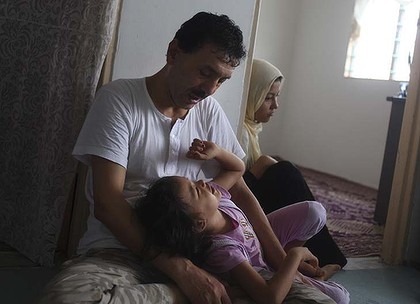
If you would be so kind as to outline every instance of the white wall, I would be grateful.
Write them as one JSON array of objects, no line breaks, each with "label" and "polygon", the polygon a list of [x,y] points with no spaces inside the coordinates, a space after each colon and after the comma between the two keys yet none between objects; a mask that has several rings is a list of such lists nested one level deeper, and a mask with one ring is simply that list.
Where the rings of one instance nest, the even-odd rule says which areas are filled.
[{"label": "white wall", "polygon": [[[122,9],[117,48],[112,79],[141,77],[152,75],[164,66],[168,44],[173,38],[180,25],[201,10],[228,15],[242,29],[244,36],[244,44],[248,48],[254,14],[255,0],[241,0],[241,9],[238,9],[238,2],[234,0],[179,0],[175,1],[159,0],[124,0]],[[234,129],[237,130],[240,116],[246,64],[244,61],[235,71],[231,79],[227,82],[216,92],[215,96],[225,111]]]},{"label": "white wall", "polygon": [[384,81],[349,79],[343,77],[348,39],[350,32],[354,1],[342,0],[263,0],[260,14],[255,51],[255,57],[265,58],[277,65],[286,76],[285,90],[281,95],[280,107],[272,121],[264,126],[264,130],[260,136],[262,150],[268,154],[277,154],[298,164],[332,174],[376,188],[378,187],[390,113],[391,103],[386,101],[386,97],[398,93],[399,83],[391,81]]}]

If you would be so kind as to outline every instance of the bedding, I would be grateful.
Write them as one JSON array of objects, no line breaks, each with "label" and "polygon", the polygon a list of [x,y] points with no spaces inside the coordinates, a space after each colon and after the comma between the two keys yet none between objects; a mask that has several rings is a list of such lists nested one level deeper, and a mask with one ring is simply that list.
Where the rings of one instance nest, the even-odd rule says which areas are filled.
[{"label": "bedding", "polygon": [[[159,303],[189,303],[187,299],[173,283],[149,264],[139,262],[137,258],[126,250],[114,249],[96,249],[90,251],[85,255],[69,260],[62,265],[62,269],[48,285],[49,292],[40,298],[39,304],[64,303],[73,303],[128,304]],[[296,303],[334,303],[330,298],[313,288],[298,282],[294,282],[290,291],[283,303],[291,304]],[[249,304],[256,303],[248,297],[243,295],[232,300],[232,304]],[[52,290],[49,286],[55,286]]]}]

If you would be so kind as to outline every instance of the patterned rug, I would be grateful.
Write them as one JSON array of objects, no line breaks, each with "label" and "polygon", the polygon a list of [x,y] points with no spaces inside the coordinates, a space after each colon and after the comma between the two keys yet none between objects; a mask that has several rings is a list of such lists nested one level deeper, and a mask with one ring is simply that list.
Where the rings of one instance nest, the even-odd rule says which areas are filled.
[{"label": "patterned rug", "polygon": [[380,254],[383,236],[383,226],[377,225],[373,219],[376,201],[377,190],[367,187],[330,175],[322,173],[310,169],[299,167],[316,199],[323,204],[327,211],[327,225],[333,238],[344,253],[346,257],[358,257],[375,256]]}]

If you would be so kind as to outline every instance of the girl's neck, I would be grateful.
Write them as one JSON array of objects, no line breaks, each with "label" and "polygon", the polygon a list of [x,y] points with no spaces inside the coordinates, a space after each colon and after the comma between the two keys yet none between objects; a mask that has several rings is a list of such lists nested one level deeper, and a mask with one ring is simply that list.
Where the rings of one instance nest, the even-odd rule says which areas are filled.
[{"label": "girl's neck", "polygon": [[210,223],[208,223],[208,227],[207,234],[211,235],[218,234],[224,234],[232,230],[233,228],[232,222],[230,217],[222,211],[218,210],[217,212]]}]

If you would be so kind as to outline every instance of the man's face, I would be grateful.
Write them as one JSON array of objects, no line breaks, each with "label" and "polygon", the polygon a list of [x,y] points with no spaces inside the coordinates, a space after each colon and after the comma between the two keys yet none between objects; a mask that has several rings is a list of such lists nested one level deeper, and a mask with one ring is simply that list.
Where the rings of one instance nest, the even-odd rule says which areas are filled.
[{"label": "man's face", "polygon": [[223,82],[230,78],[234,70],[230,63],[224,62],[224,53],[216,50],[218,49],[212,44],[207,44],[198,50],[192,53],[186,53],[179,48],[176,40],[174,40],[171,45],[168,53],[169,77],[167,78],[170,97],[173,104],[177,107],[185,109],[190,109],[203,99],[210,95],[214,94]]}]

